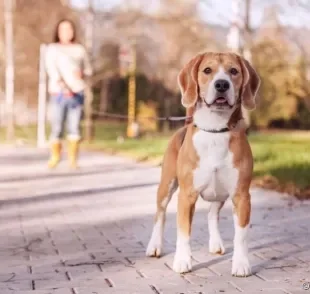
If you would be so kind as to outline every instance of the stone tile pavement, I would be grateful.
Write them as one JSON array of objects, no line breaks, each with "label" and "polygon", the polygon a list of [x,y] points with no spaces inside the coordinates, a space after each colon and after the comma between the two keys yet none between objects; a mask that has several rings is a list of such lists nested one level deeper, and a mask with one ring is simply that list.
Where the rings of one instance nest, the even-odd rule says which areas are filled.
[{"label": "stone tile pavement", "polygon": [[212,256],[208,254],[208,238],[206,209],[207,203],[199,201],[194,221],[192,243],[194,268],[192,274],[178,275],[171,270],[176,238],[176,196],[168,208],[167,224],[165,234],[164,256],[159,259],[145,258],[145,249],[150,236],[155,208],[155,195],[160,172],[160,168],[136,163],[126,159],[95,153],[83,153],[81,163],[81,170],[72,173],[63,162],[57,171],[48,171],[45,167],[47,151],[28,148],[16,148],[0,147],[0,294],[158,294],[265,293],[276,294],[291,293],[296,294],[309,292],[303,288],[303,284],[310,281],[310,202],[301,202],[284,195],[257,189],[252,190],[253,205],[252,223],[250,233],[250,259],[252,263],[254,275],[247,278],[238,278],[230,276],[232,250],[233,228],[230,203],[225,204],[221,214],[220,227],[227,251],[224,256]]}]

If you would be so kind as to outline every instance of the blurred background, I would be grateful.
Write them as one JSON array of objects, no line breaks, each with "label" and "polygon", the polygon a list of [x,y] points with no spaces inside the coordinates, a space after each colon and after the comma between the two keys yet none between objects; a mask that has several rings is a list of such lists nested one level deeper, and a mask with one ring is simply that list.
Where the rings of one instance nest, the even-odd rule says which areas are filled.
[{"label": "blurred background", "polygon": [[[264,177],[264,184],[292,190],[296,194],[308,190],[310,160],[308,154],[309,135],[307,131],[310,127],[310,73],[309,69],[310,47],[310,1],[303,0],[109,0],[1,0],[0,9],[2,14],[0,36],[0,135],[2,140],[41,145],[45,143],[49,128],[45,123],[45,78],[42,60],[44,53],[44,44],[51,43],[56,23],[63,18],[71,18],[78,26],[78,40],[87,47],[94,69],[94,74],[90,82],[91,96],[85,115],[90,121],[84,128],[87,147],[129,154],[141,160],[160,159],[172,130],[182,125],[184,121],[160,121],[146,117],[184,116],[185,112],[180,103],[180,94],[177,84],[177,74],[185,63],[199,51],[232,51],[240,53],[250,60],[262,78],[262,84],[259,94],[257,110],[244,114],[252,130],[250,136],[256,162],[255,173],[258,178]],[[129,112],[131,120],[139,122],[140,136],[136,139],[126,139],[127,117]]]}]

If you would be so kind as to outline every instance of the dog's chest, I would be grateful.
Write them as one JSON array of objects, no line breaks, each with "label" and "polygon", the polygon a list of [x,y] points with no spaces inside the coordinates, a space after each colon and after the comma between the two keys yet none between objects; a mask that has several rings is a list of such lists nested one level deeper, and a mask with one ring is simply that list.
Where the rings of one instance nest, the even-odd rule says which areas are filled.
[{"label": "dog's chest", "polygon": [[198,131],[193,138],[193,143],[199,158],[199,161],[193,175],[194,187],[200,194],[204,200],[211,201],[225,201],[228,197],[234,193],[238,178],[238,171],[233,165],[233,155],[229,149],[230,133],[210,133],[202,131]]}]

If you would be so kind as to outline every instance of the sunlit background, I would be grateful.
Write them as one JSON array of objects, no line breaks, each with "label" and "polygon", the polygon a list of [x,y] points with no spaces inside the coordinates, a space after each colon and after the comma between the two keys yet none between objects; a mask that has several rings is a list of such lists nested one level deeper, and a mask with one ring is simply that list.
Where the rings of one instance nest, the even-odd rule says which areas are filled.
[{"label": "sunlit background", "polygon": [[[253,65],[261,76],[262,82],[255,112],[243,113],[250,128],[250,137],[256,161],[255,170],[257,176],[269,175],[284,183],[292,182],[304,189],[308,187],[310,161],[306,147],[309,143],[310,118],[309,114],[310,102],[309,64],[310,52],[310,3],[306,0],[156,0],[149,1],[94,0],[5,0],[0,3],[3,15],[1,19],[0,70],[0,88],[1,94],[0,111],[1,139],[22,144],[33,143],[44,146],[49,131],[45,115],[47,97],[45,91],[46,81],[42,64],[44,56],[44,45],[52,42],[56,23],[63,18],[71,18],[78,25],[78,40],[87,47],[95,71],[90,83],[92,91],[90,107],[85,110],[85,116],[93,122],[84,127],[84,133],[89,145],[106,151],[121,152],[133,155],[141,160],[161,158],[171,132],[183,125],[185,121],[168,121],[163,118],[185,116],[185,111],[180,102],[180,93],[177,84],[177,74],[188,60],[200,51],[232,51],[244,55]],[[127,121],[138,123],[137,139],[128,139]]]}]

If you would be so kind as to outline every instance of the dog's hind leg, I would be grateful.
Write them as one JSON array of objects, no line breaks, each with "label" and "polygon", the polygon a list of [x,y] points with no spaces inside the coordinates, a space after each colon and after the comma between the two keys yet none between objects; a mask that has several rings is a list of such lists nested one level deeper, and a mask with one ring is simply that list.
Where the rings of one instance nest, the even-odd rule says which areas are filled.
[{"label": "dog's hind leg", "polygon": [[162,252],[164,227],[165,223],[166,211],[168,205],[174,193],[178,188],[177,171],[177,159],[179,150],[185,133],[185,129],[180,129],[175,135],[172,139],[169,144],[163,160],[162,171],[160,183],[157,192],[157,210],[155,218],[155,223],[153,228],[152,235],[147,248],[146,253],[147,256],[160,257]]}]

